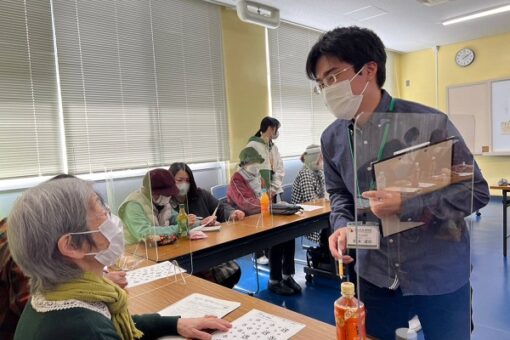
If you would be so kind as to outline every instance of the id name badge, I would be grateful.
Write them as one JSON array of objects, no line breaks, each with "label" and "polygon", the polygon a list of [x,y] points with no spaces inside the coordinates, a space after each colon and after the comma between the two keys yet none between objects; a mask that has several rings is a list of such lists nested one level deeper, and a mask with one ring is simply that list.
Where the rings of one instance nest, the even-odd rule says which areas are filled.
[{"label": "id name badge", "polygon": [[379,249],[380,245],[380,232],[379,225],[374,222],[349,222],[347,225],[347,248],[368,249]]}]

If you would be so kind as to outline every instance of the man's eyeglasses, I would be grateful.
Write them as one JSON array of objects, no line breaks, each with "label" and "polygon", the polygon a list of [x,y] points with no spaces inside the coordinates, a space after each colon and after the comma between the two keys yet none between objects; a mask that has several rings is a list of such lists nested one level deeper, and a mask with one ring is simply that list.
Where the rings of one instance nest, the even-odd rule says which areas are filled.
[{"label": "man's eyeglasses", "polygon": [[320,94],[324,88],[328,87],[334,84],[338,81],[338,76],[342,73],[353,67],[354,66],[349,66],[337,72],[326,75],[322,81],[318,81],[316,85],[314,86],[313,91],[316,94]]}]

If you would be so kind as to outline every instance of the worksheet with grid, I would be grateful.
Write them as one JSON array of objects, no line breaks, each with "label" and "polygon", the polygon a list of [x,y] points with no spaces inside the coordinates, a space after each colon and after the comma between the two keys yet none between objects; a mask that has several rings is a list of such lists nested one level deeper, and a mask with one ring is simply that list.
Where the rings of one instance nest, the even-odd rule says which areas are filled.
[{"label": "worksheet with grid", "polygon": [[175,265],[168,261],[152,265],[133,270],[126,273],[126,277],[128,282],[127,288],[130,288],[153,281],[163,278],[176,275],[185,272],[185,270]]},{"label": "worksheet with grid", "polygon": [[269,314],[253,308],[251,311],[232,322],[232,328],[227,332],[222,332],[213,334],[213,340],[229,340],[233,339],[252,340],[287,340],[296,334],[306,326],[303,324]]}]

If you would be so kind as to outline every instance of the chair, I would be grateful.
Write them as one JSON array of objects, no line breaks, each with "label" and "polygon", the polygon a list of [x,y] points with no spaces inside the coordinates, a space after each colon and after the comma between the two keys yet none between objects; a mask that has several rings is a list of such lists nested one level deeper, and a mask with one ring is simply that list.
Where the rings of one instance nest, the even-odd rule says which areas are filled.
[{"label": "chair", "polygon": [[282,186],[283,192],[281,195],[282,202],[283,201],[290,203],[291,201],[293,185],[291,184],[287,184]]},{"label": "chair", "polygon": [[211,193],[214,197],[220,201],[225,201],[227,197],[227,191],[228,185],[224,184],[220,184],[214,186],[210,188]]}]

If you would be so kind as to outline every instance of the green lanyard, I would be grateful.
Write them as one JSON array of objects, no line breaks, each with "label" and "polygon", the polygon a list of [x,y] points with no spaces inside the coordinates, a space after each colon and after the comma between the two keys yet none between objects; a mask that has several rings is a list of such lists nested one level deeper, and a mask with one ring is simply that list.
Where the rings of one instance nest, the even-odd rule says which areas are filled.
[{"label": "green lanyard", "polygon": [[[377,161],[381,160],[384,154],[384,149],[386,145],[388,137],[389,131],[389,123],[386,123],[384,129],[383,135],[379,149],[377,157]],[[353,136],[353,131],[349,129],[350,135],[349,133],[348,138],[350,149],[351,155],[354,164],[354,156],[352,140]],[[391,98],[389,110],[390,112],[394,112],[395,108],[395,102],[394,98]],[[357,197],[359,198],[361,195],[361,191],[359,187],[359,183],[355,183],[357,184]],[[370,184],[369,189],[371,190],[375,189],[375,183],[373,179]]]}]

